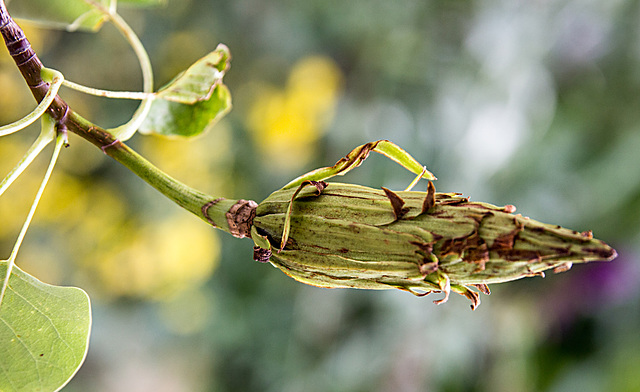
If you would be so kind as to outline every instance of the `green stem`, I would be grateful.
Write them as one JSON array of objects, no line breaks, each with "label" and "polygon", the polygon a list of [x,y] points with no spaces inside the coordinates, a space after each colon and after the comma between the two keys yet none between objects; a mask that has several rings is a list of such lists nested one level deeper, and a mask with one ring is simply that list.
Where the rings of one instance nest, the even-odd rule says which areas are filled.
[{"label": "green stem", "polygon": [[229,210],[238,201],[213,197],[188,186],[165,173],[136,152],[103,129],[96,126],[76,113],[70,111],[68,123],[69,130],[79,135],[101,148],[104,153],[120,163],[172,201],[215,227],[227,232],[231,233],[226,215]]},{"label": "green stem", "polygon": [[126,145],[117,141],[112,147],[107,150],[107,154],[133,172],[175,203],[206,221],[225,231],[229,232],[226,214],[233,205],[237,203],[237,200],[229,200],[222,198],[214,198],[208,195],[188,186],[166,174]]}]

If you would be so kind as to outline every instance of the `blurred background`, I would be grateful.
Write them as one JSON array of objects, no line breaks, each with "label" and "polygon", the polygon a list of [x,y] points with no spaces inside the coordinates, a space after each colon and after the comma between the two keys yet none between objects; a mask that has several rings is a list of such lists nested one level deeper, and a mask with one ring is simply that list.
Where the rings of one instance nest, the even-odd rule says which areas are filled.
[{"label": "blurred background", "polygon": [[[204,136],[184,141],[137,135],[128,143],[169,174],[210,195],[260,200],[302,172],[332,164],[356,146],[376,139],[389,139],[403,147],[438,176],[438,191],[460,192],[474,200],[516,205],[521,214],[581,231],[589,230],[619,250],[615,262],[577,265],[567,273],[491,286],[492,292],[473,313],[464,297],[453,296],[445,306],[431,304],[438,294],[421,299],[400,291],[327,290],[301,285],[266,264],[252,262],[252,242],[220,233],[177,207],[87,142],[72,136],[47,189],[17,261],[24,270],[49,283],[81,286],[91,295],[94,319],[88,360],[64,391],[345,391],[640,391],[640,262],[640,3],[636,1],[551,1],[293,0],[169,0],[165,7],[150,9],[120,8],[150,53],[158,87],[223,42],[232,50],[232,66],[225,79],[233,94],[234,110]],[[140,90],[141,78],[135,56],[111,25],[96,34],[45,30],[21,23],[45,65],[62,71],[69,80],[111,90]],[[0,200],[0,256],[8,256],[49,158],[49,149]],[[35,104],[6,51],[0,58],[0,123],[8,123],[29,112]],[[120,125],[131,115],[137,103],[88,97],[63,88],[61,94],[77,112],[105,127]],[[339,180],[403,190],[414,176],[382,156],[371,156],[363,166]],[[5,173],[19,160],[39,131],[32,129],[0,139],[0,173]]]}]

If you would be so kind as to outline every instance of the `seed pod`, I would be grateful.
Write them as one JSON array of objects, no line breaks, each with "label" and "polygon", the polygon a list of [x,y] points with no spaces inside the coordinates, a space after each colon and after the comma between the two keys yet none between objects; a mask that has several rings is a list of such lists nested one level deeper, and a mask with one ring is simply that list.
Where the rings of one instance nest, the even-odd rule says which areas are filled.
[{"label": "seed pod", "polygon": [[444,291],[445,297],[435,303],[446,302],[450,290],[472,299],[472,309],[479,304],[479,296],[470,286],[489,294],[487,285],[538,275],[549,269],[559,272],[570,268],[572,263],[582,263],[598,260],[612,260],[616,251],[603,242],[593,238],[590,232],[578,232],[515,215],[513,206],[499,207],[486,203],[472,202],[458,194],[436,192],[431,181],[427,192],[378,190],[358,185],[307,181],[296,189],[282,189],[273,193],[256,207],[251,236],[256,243],[255,260],[268,261],[296,280],[316,286],[332,288],[346,287],[368,289],[398,288],[420,295]]}]

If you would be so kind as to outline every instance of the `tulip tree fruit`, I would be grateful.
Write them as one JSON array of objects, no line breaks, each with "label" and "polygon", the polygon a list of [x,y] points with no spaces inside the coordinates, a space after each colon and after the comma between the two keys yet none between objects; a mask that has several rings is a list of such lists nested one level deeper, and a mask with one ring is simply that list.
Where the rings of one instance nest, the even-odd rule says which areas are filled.
[{"label": "tulip tree fruit", "polygon": [[263,262],[268,261],[288,275],[301,282],[322,287],[376,289],[398,288],[420,295],[443,291],[444,298],[435,302],[439,304],[447,301],[450,290],[471,299],[474,310],[480,302],[478,295],[471,287],[489,295],[488,284],[504,282],[544,274],[544,270],[565,271],[574,263],[613,259],[616,255],[615,250],[592,236],[591,232],[578,232],[553,225],[545,224],[516,214],[514,205],[499,207],[486,203],[474,202],[456,193],[436,193],[433,182],[429,181],[427,192],[379,190],[354,184],[328,183],[322,180],[345,173],[360,164],[371,151],[381,152],[423,178],[436,179],[433,175],[424,169],[407,153],[391,142],[383,140],[366,144],[355,149],[332,167],[317,169],[298,178],[272,194],[256,207],[250,234],[255,242],[254,259]]},{"label": "tulip tree fruit", "polygon": [[[105,154],[120,163],[171,200],[213,226],[238,238],[250,237],[255,242],[253,260],[269,263],[300,282],[327,288],[399,289],[421,296],[437,291],[445,295],[435,303],[445,303],[452,291],[470,299],[474,310],[480,302],[478,291],[489,295],[488,285],[543,274],[546,270],[567,271],[572,264],[616,258],[616,251],[587,232],[579,232],[516,215],[512,204],[503,207],[472,201],[456,193],[437,193],[433,184],[435,177],[400,147],[385,139],[358,146],[333,166],[321,168],[294,179],[261,202],[213,197],[194,189],[167,175],[123,143],[137,132],[184,137],[199,136],[231,109],[231,96],[222,80],[231,63],[229,49],[221,44],[154,93],[151,64],[142,43],[117,12],[116,0],[36,0],[38,18],[54,13],[55,22],[71,30],[97,31],[105,21],[113,24],[131,46],[140,63],[143,79],[143,92],[117,92],[90,88],[65,80],[61,72],[44,67],[23,32],[8,13],[4,0],[0,0],[0,31],[9,52],[39,105],[27,116],[11,124],[0,127],[0,137],[16,132],[41,118],[42,132],[11,172],[0,183],[0,196],[47,145],[55,140],[54,155],[9,258],[0,262],[0,329],[0,389],[4,391],[58,390],[64,386],[79,368],[86,354],[91,322],[89,299],[80,289],[55,287],[44,284],[15,267],[16,256],[62,146],[66,145],[69,131],[97,146]],[[61,85],[98,96],[142,101],[130,120],[120,126],[107,130],[78,115],[57,93]],[[384,154],[418,176],[404,192],[362,186],[324,181],[357,167],[373,152]],[[426,192],[411,191],[421,178],[428,181]],[[159,0],[125,0],[138,5],[157,4]],[[28,3],[15,2],[18,9]]]}]

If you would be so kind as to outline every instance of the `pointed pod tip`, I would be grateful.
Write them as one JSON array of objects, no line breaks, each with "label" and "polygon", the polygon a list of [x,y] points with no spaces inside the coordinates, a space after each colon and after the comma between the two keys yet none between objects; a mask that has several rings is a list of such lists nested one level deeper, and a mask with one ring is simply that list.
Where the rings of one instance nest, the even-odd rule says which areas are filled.
[{"label": "pointed pod tip", "polygon": [[610,249],[609,256],[604,259],[603,261],[611,261],[617,258],[618,254],[616,250],[612,248],[608,248]]},{"label": "pointed pod tip", "polygon": [[617,258],[618,254],[616,250],[604,242],[599,240],[592,239],[589,245],[582,248],[583,253],[587,256],[586,258],[590,261],[611,261]]}]

